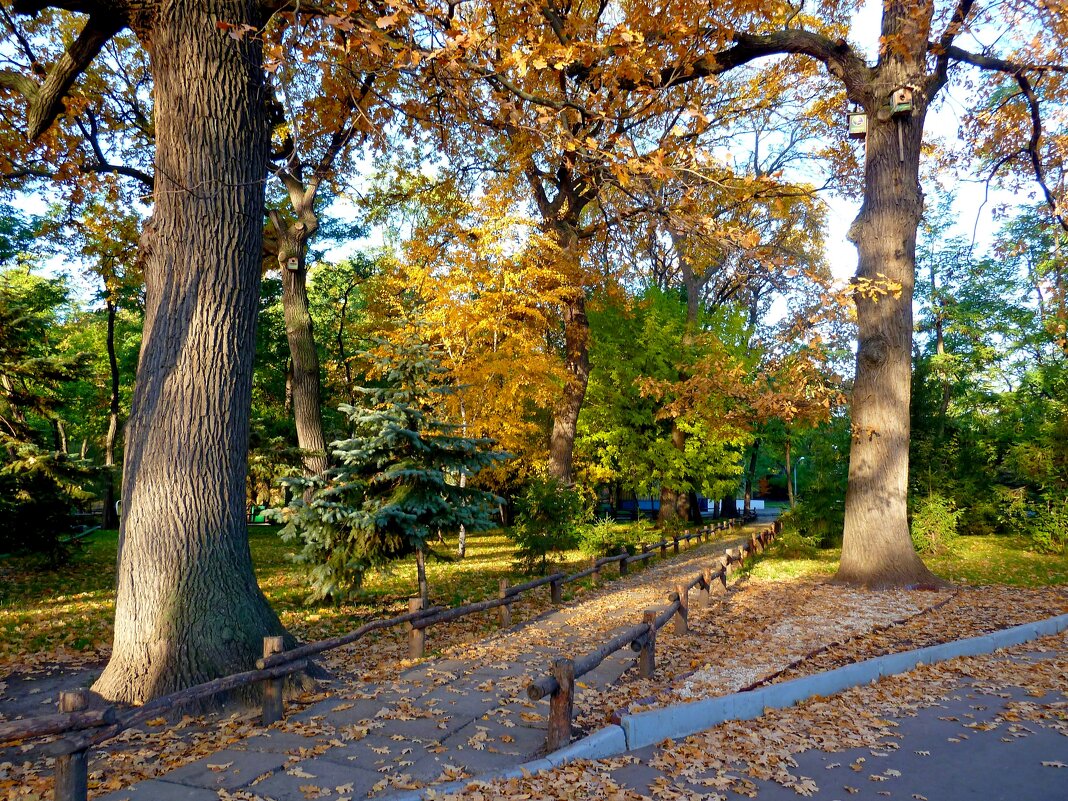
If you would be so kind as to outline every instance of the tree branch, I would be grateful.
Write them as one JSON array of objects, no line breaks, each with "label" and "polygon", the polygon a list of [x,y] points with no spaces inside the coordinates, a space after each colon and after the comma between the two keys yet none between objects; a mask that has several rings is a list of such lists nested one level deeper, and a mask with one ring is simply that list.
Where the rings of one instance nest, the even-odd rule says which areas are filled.
[{"label": "tree branch", "polygon": [[662,71],[659,84],[665,87],[723,73],[761,58],[775,55],[792,54],[807,55],[825,64],[829,72],[844,83],[849,99],[861,105],[867,105],[871,95],[870,84],[872,72],[863,59],[859,56],[842,40],[835,41],[811,31],[789,29],[758,35],[741,33],[735,34],[734,45],[722,51],[705,55],[696,61],[687,71],[679,73],[678,68],[668,68]]},{"label": "tree branch", "polygon": [[948,52],[955,38],[962,28],[964,23],[971,11],[975,0],[959,0],[948,25],[939,40],[937,49],[929,48],[936,54],[936,66],[934,76],[934,84],[931,94],[932,98],[946,82],[950,57]]},{"label": "tree branch", "polygon": [[1029,107],[1032,124],[1032,133],[1027,148],[1035,178],[1041,189],[1047,203],[1050,207],[1053,215],[1064,230],[1068,233],[1068,220],[1063,209],[1059,205],[1056,198],[1047,183],[1039,149],[1043,130],[1038,99],[1030,82],[1026,75],[1020,73],[1015,76]]},{"label": "tree branch", "polygon": [[[43,83],[39,86],[23,75],[21,80],[9,73],[4,76],[2,84],[19,91],[28,99],[27,116],[28,135],[31,141],[38,139],[63,110],[63,101],[74,82],[89,65],[109,39],[125,26],[125,20],[113,10],[93,13],[78,37],[48,72]],[[15,9],[20,13],[34,13],[44,7],[44,2],[23,2],[16,4]],[[73,3],[80,7],[72,10],[84,10],[81,3]]]},{"label": "tree branch", "polygon": [[[1012,75],[1016,75],[1026,72],[1047,72],[1068,73],[1068,65],[1056,64],[1028,64],[986,55],[971,53],[956,46],[950,46],[946,48],[946,53],[949,58],[978,67],[982,69],[1001,72]],[[931,45],[928,49],[935,49],[937,46]]]}]

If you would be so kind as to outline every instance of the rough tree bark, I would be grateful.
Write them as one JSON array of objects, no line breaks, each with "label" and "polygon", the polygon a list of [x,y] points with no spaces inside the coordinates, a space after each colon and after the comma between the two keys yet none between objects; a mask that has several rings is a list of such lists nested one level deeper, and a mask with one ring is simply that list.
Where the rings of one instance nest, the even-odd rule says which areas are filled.
[{"label": "rough tree bark", "polygon": [[[849,232],[859,254],[857,279],[870,282],[870,291],[857,291],[858,348],[851,411],[852,432],[842,556],[837,581],[875,587],[937,582],[916,553],[910,538],[907,514],[907,496],[910,411],[912,316],[917,231],[923,208],[919,166],[924,124],[932,81],[926,72],[927,40],[933,7],[927,5],[920,35],[915,32],[916,18],[906,5],[891,1],[884,5],[882,36],[888,40],[908,42],[883,55],[866,88],[869,125],[867,133],[863,205]],[[914,86],[912,112],[891,116],[890,93],[901,86]]]},{"label": "rough tree bark", "polygon": [[321,371],[307,291],[307,242],[318,228],[318,219],[309,207],[296,223],[286,225],[278,213],[271,211],[270,218],[278,239],[277,259],[281,272],[283,313],[291,360],[291,369],[287,383],[287,396],[291,402],[298,444],[303,453],[304,475],[312,477],[325,472],[328,463],[321,411]]},{"label": "rough tree bark", "polygon": [[154,81],[156,140],[155,210],[141,240],[146,286],[146,314],[143,343],[126,437],[114,647],[108,665],[93,688],[107,698],[136,704],[206,679],[249,668],[262,650],[262,637],[284,631],[261,593],[252,570],[244,512],[254,334],[258,297],[268,131],[265,111],[261,47],[256,36],[236,39],[217,27],[217,20],[258,29],[263,19],[249,0],[165,0],[140,6],[131,24],[150,56]]}]

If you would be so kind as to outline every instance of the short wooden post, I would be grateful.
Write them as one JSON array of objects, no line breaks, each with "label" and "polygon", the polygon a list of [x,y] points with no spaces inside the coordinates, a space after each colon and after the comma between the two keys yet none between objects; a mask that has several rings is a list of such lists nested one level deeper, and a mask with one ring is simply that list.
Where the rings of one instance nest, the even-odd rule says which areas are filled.
[{"label": "short wooden post", "polygon": [[[87,774],[88,748],[56,757],[54,772],[55,783],[54,794],[55,801],[87,801]],[[74,691],[61,691],[59,695],[58,708],[60,713],[72,713],[84,710],[88,704],[88,694],[84,689]]]},{"label": "short wooden post", "polygon": [[558,606],[562,605],[562,583],[558,580],[550,581],[550,586],[551,602],[553,606]]},{"label": "short wooden post", "polygon": [[591,567],[593,571],[592,576],[594,582],[596,583],[600,582],[601,578],[601,572],[599,563],[598,558],[594,557],[591,561]]},{"label": "short wooden post", "polygon": [[[282,719],[284,714],[284,706],[283,693],[284,677],[266,679],[263,683],[262,723],[265,727]],[[269,636],[263,638],[263,658],[284,652],[284,640],[282,636]]]},{"label": "short wooden post", "polygon": [[641,646],[638,659],[639,676],[643,678],[653,678],[655,673],[655,655],[656,623],[657,614],[655,610],[646,610],[643,615],[643,621],[650,627]]},{"label": "short wooden post", "polygon": [[667,554],[667,543],[666,539],[662,539],[660,545],[660,558],[666,558]]},{"label": "short wooden post", "polygon": [[698,606],[708,608],[711,604],[711,588],[713,571],[709,568],[704,568],[698,596]]},{"label": "short wooden post", "polygon": [[[426,632],[424,628],[416,628],[413,620],[408,623],[409,631],[409,659],[420,659],[424,657],[425,653],[425,646]],[[414,597],[409,599],[409,612],[413,613],[421,611],[424,607],[423,601],[421,597]]]},{"label": "short wooden post", "polygon": [[619,560],[619,572],[620,576],[624,576],[628,574],[629,570],[629,566],[626,560],[627,556],[627,552],[625,547],[621,547],[621,554],[625,557]]},{"label": "short wooden post", "polygon": [[574,662],[570,659],[562,658],[553,661],[552,672],[558,684],[557,689],[550,695],[550,707],[547,740],[547,751],[552,752],[570,744],[575,684]]},{"label": "short wooden post", "polygon": [[[511,615],[510,604],[506,603],[498,607],[499,613],[499,623],[502,628],[508,628],[511,624]],[[500,579],[499,584],[499,598],[503,599],[507,598],[507,591],[509,584],[508,579]]]},{"label": "short wooden post", "polygon": [[688,634],[688,590],[686,586],[680,584],[675,588],[678,595],[679,607],[674,618],[674,630],[676,634]]},{"label": "short wooden post", "polygon": [[673,538],[673,551],[675,555],[679,555],[679,538],[676,534]]}]

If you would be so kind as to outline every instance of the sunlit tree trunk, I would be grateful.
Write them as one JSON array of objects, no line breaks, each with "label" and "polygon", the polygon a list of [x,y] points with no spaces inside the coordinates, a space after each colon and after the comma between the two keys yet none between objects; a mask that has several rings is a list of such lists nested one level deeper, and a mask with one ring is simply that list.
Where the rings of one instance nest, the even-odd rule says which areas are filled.
[{"label": "sunlit tree trunk", "polygon": [[109,421],[104,450],[105,478],[106,482],[102,523],[104,529],[117,528],[119,520],[116,508],[115,487],[116,476],[115,471],[115,451],[119,427],[120,401],[120,378],[115,343],[115,328],[117,308],[113,300],[109,297],[106,302],[107,310],[107,326],[106,345],[109,367],[110,390],[109,397]]},{"label": "sunlit tree trunk", "polygon": [[[907,504],[912,338],[916,240],[923,204],[919,180],[919,160],[926,109],[918,92],[912,115],[891,119],[886,108],[872,109],[869,115],[864,202],[849,234],[859,253],[858,280],[870,282],[868,289],[856,292],[858,347],[851,410],[852,429],[842,557],[837,580],[867,586],[894,586],[936,581],[915,553],[908,530]],[[885,63],[877,101],[887,103],[890,90],[912,78],[904,63]]]},{"label": "sunlit tree trunk", "polygon": [[150,55],[154,81],[156,149],[155,211],[140,240],[147,288],[144,335],[126,438],[114,644],[110,661],[93,688],[109,699],[137,704],[204,680],[250,668],[262,651],[262,637],[284,631],[258,587],[252,568],[245,519],[245,485],[255,325],[260,281],[265,169],[268,139],[259,37],[233,38],[215,24],[221,20],[258,30],[263,22],[256,5],[246,0],[175,0],[148,4],[135,23],[136,33]]}]

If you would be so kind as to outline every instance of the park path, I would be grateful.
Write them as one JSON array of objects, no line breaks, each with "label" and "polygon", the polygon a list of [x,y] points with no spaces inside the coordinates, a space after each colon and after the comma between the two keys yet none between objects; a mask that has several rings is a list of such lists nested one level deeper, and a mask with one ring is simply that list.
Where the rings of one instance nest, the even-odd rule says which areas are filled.
[{"label": "park path", "polygon": [[[248,736],[209,756],[102,797],[106,801],[212,801],[234,799],[267,799],[278,801],[352,801],[486,774],[540,757],[545,741],[548,701],[529,702],[524,690],[531,679],[545,674],[557,656],[580,657],[622,629],[641,621],[643,610],[665,608],[669,591],[711,565],[714,558],[748,538],[748,528],[619,578],[561,608],[479,640],[454,646],[440,655],[380,680],[391,656],[384,656],[374,683],[343,676],[333,683],[331,696],[290,714],[271,728],[254,727]],[[698,695],[729,693],[777,672],[812,650],[919,612],[933,600],[918,601],[915,593],[891,592],[846,597],[849,591],[809,581],[789,590],[733,589],[711,608],[691,607],[689,633],[677,634],[668,625],[657,638],[657,676],[643,680],[633,673],[617,681],[637,660],[630,650],[619,651],[578,681],[575,703],[577,735],[601,728],[615,710],[668,705]],[[376,644],[361,640],[353,648],[374,649]]]},{"label": "park path", "polygon": [[[726,549],[747,540],[747,530],[696,547],[610,583],[575,602],[472,644],[467,644],[399,673],[393,681],[371,683],[344,681],[333,696],[286,716],[285,720],[212,755],[162,775],[97,798],[108,801],[217,801],[220,797],[261,798],[276,801],[339,801],[469,777],[528,761],[544,749],[548,701],[530,702],[524,691],[531,678],[545,674],[555,657],[582,655],[618,631],[641,621],[642,610],[667,606],[667,592],[681,579],[689,580]],[[580,680],[575,709],[582,709],[585,697],[603,695],[637,660],[630,649],[616,653]],[[592,729],[604,721],[585,721]]]}]

